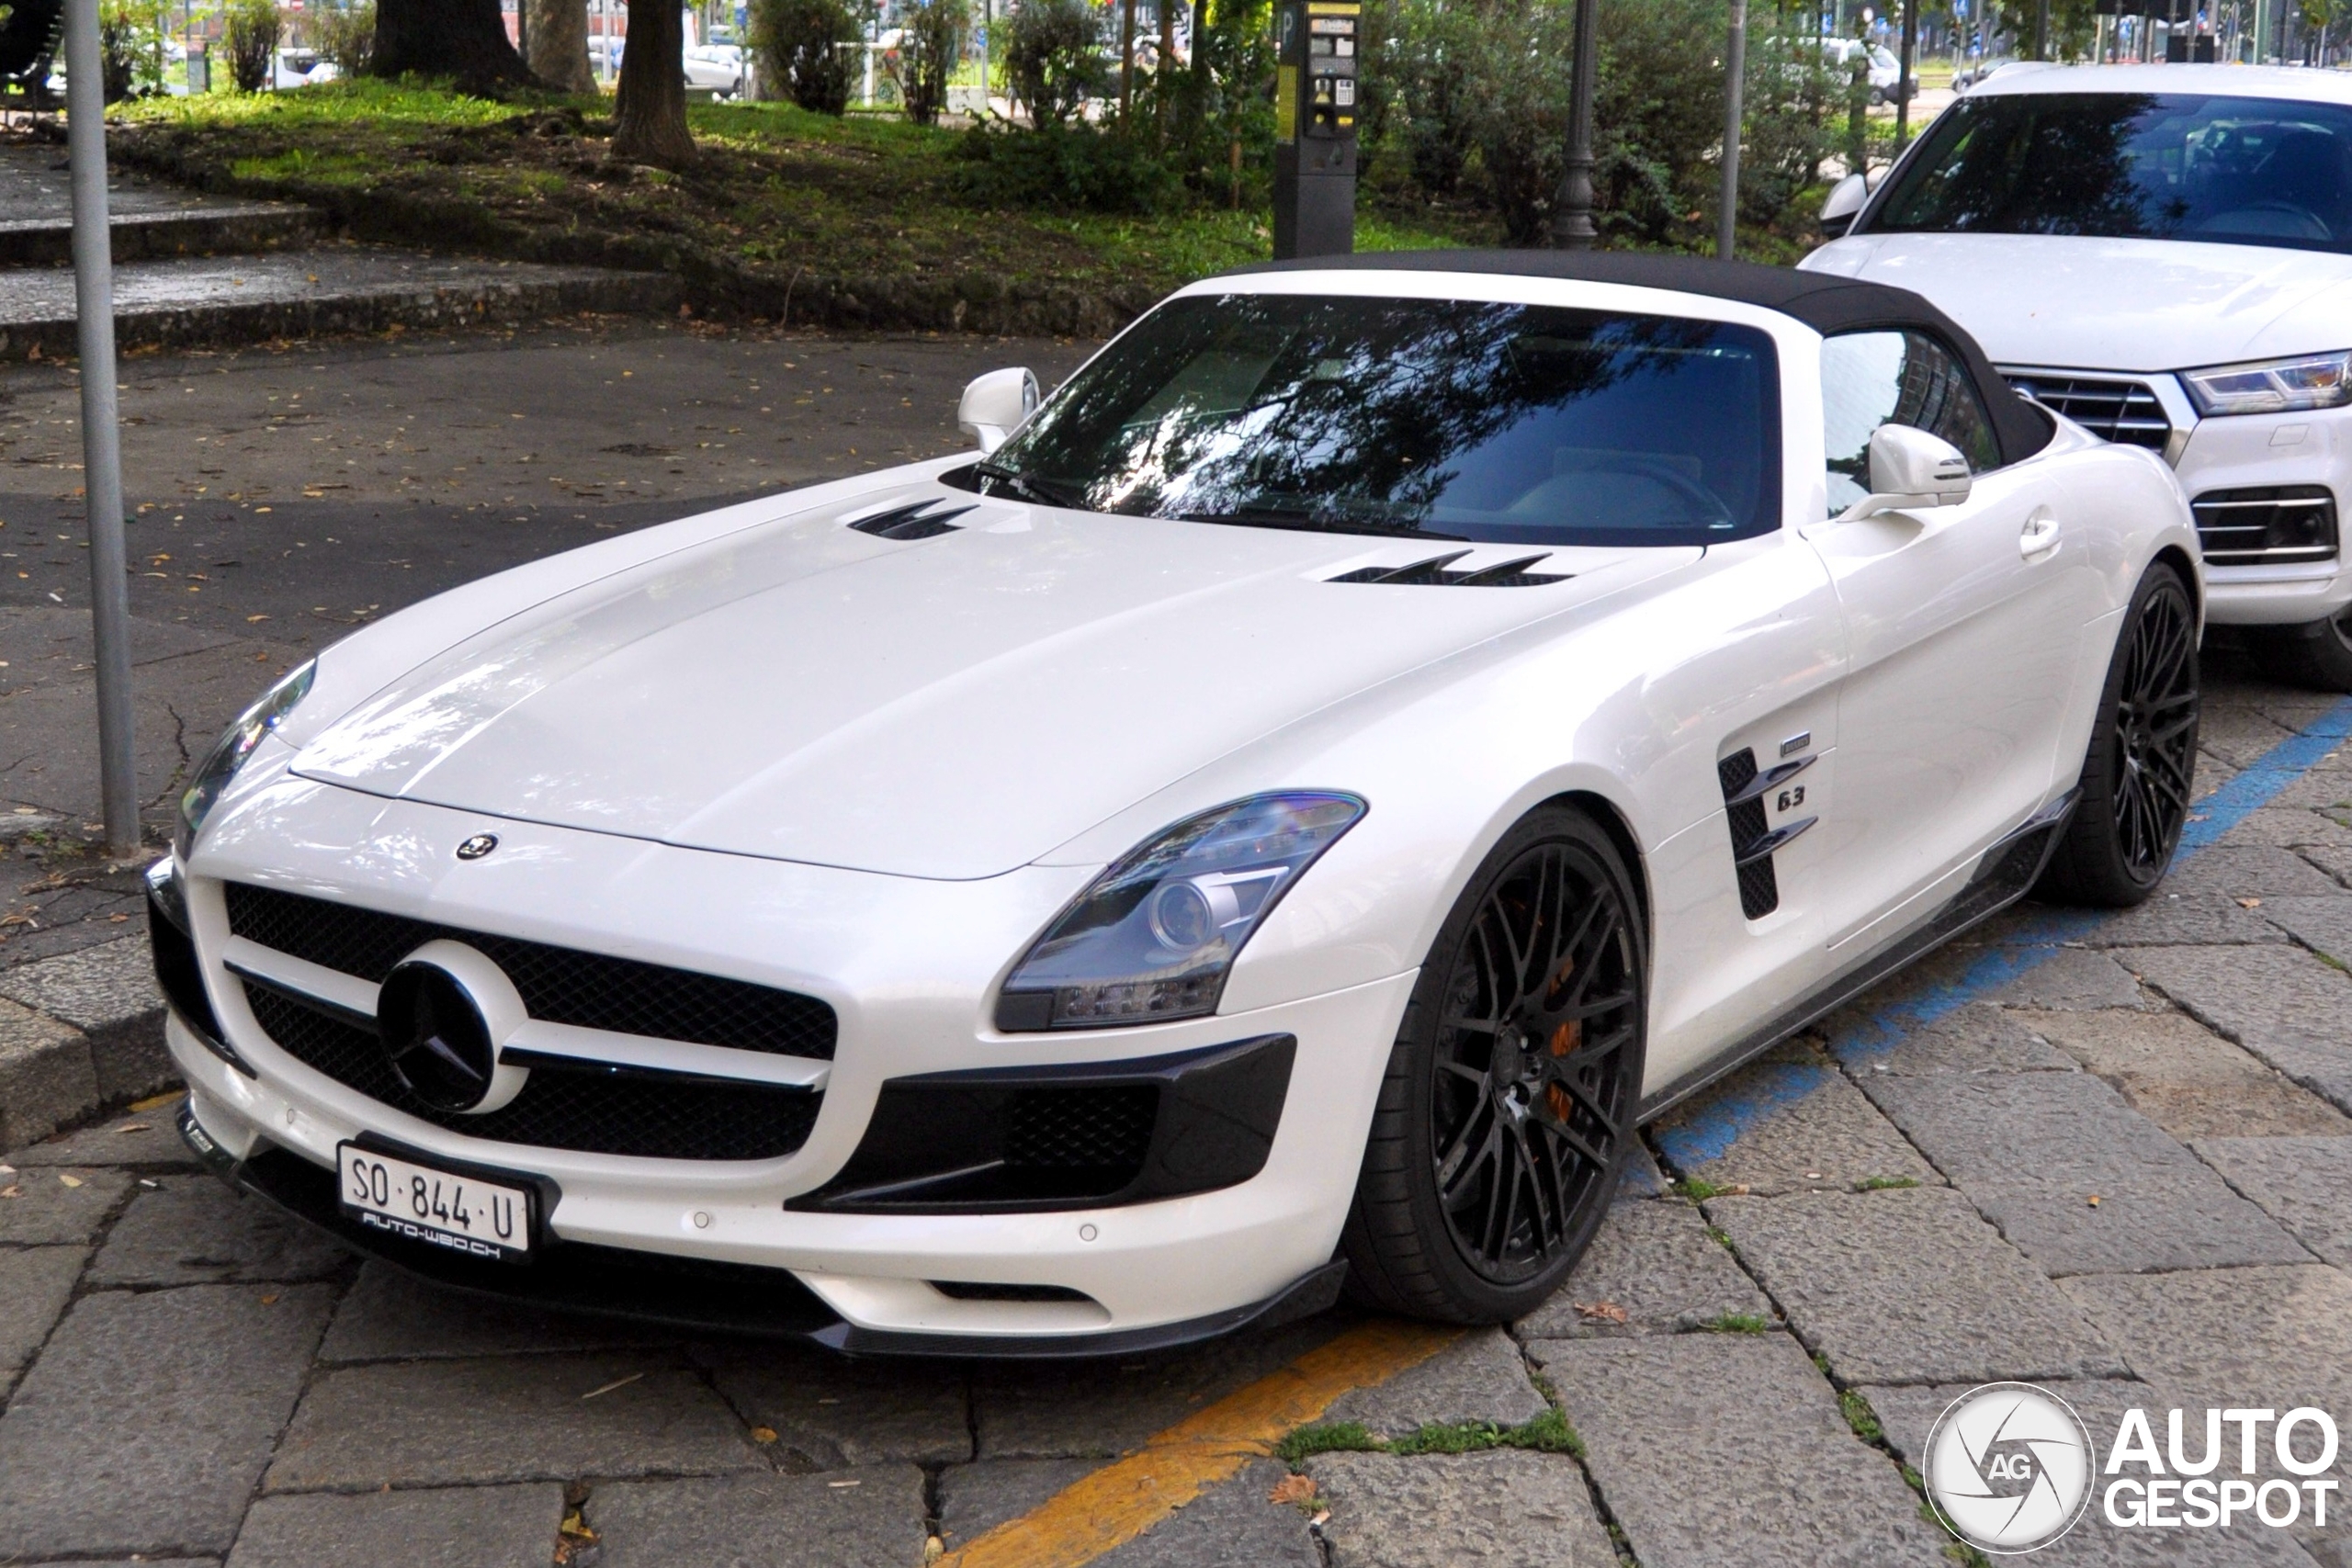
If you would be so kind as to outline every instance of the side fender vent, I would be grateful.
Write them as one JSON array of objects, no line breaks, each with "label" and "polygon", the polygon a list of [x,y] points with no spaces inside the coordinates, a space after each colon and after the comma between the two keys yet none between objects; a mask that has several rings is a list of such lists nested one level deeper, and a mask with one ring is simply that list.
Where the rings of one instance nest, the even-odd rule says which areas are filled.
[{"label": "side fender vent", "polygon": [[1467,549],[1429,558],[1399,568],[1366,567],[1327,580],[1335,583],[1377,583],[1385,585],[1469,587],[1531,587],[1568,581],[1573,574],[1532,572],[1525,570],[1549,558],[1547,552],[1512,558],[1490,566],[1464,570],[1453,570],[1453,564],[1471,554]]},{"label": "side fender vent", "polygon": [[1770,792],[1811,765],[1815,759],[1809,754],[1759,773],[1753,749],[1746,749],[1718,761],[1719,782],[1724,797],[1734,864],[1745,918],[1754,921],[1776,911],[1780,898],[1772,854],[1812,827],[1818,818],[1808,817],[1770,829],[1764,800]]},{"label": "side fender vent", "polygon": [[919,540],[958,530],[952,519],[976,509],[972,505],[950,506],[943,512],[931,509],[944,504],[934,497],[864,516],[847,525],[852,529],[895,541]]}]

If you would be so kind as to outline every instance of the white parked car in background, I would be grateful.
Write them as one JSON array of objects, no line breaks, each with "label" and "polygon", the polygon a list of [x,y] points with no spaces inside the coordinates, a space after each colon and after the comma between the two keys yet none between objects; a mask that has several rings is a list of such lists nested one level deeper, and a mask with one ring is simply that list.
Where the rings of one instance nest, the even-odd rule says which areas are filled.
[{"label": "white parked car in background", "polygon": [[694,88],[710,90],[722,95],[732,96],[741,92],[744,74],[744,55],[741,48],[730,44],[687,45],[683,51],[684,65],[687,85]]},{"label": "white parked car in background", "polygon": [[1970,331],[2018,387],[2099,435],[2163,453],[2193,500],[2211,589],[2211,621],[2251,627],[2256,650],[2277,675],[2329,690],[2352,691],[2352,563],[2344,557],[2343,508],[2352,491],[2352,79],[2333,72],[2187,65],[2063,68],[2017,64],[1986,80],[1937,120],[1871,195],[1851,180],[1832,194],[1824,226],[1849,229],[1803,262],[1805,268],[1909,288],[1935,301]]},{"label": "white parked car in background", "polygon": [[2200,581],[2188,507],[2153,452],[2098,442],[2008,392],[1966,335],[1913,294],[1832,277],[1676,257],[1408,254],[1250,269],[1189,287],[1124,332],[1040,407],[1026,370],[981,377],[959,413],[982,449],[750,502],[507,571],[386,617],[282,679],[198,767],[173,854],[150,874],[152,931],[192,1145],[222,1174],[401,1265],[473,1290],[705,1325],[795,1329],[857,1351],[1079,1355],[1178,1342],[1329,1303],[1347,1277],[1369,1302],[1448,1322],[1510,1320],[1556,1289],[1600,1224],[1638,1124],[2026,892],[2130,905],[2157,886],[2185,823],[2197,733]]}]

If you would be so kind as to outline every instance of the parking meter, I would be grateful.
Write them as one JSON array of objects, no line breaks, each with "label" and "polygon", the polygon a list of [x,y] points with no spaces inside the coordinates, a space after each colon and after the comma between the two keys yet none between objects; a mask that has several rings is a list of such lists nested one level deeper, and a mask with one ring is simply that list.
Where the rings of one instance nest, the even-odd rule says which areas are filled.
[{"label": "parking meter", "polygon": [[1279,0],[1276,12],[1278,35],[1273,255],[1278,259],[1351,253],[1356,173],[1362,6],[1354,0]]}]

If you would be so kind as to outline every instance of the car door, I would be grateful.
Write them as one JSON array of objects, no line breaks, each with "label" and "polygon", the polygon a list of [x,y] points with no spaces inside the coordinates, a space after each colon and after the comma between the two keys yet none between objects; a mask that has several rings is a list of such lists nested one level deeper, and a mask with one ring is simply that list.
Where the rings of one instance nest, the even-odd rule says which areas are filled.
[{"label": "car door", "polygon": [[[1867,949],[1912,923],[1949,894],[1943,884],[2045,801],[2080,643],[2081,620],[2053,486],[2042,464],[2002,466],[1986,409],[1963,363],[1927,333],[1906,330],[1854,332],[1824,340],[1822,375],[1829,518],[1804,531],[1828,570],[1847,622],[1849,663],[1838,694],[1840,810],[1821,833],[1839,869],[1826,908],[1830,947]],[[1866,454],[1871,432],[1891,421],[1927,430],[1952,443],[1970,459],[1973,489],[1965,503],[1838,522],[1837,514],[1867,491]]]}]

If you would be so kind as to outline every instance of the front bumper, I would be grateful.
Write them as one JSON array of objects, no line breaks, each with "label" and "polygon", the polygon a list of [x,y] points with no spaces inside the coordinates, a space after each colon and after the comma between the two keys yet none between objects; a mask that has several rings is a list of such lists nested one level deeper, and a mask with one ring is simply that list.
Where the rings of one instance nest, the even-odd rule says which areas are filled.
[{"label": "front bumper", "polygon": [[[1193,1338],[1266,1310],[1330,1263],[1351,1197],[1379,1081],[1414,976],[1397,975],[1281,1004],[1144,1028],[1009,1036],[992,1031],[985,1005],[997,969],[1066,897],[1083,868],[948,885],[706,853],[505,820],[498,855],[460,871],[449,850],[482,825],[470,815],[288,781],[255,792],[282,796],[209,829],[184,893],[207,1020],[176,1008],[166,1032],[203,1134],[230,1158],[327,1181],[339,1143],[372,1137],[433,1161],[517,1173],[551,1190],[547,1235],[562,1249],[753,1270],[772,1294],[812,1299],[849,1335],[982,1348],[1013,1338],[1116,1348],[1139,1335]],[[232,943],[222,879],[266,883],[455,927],[699,969],[823,998],[841,1025],[806,1141],[776,1157],[649,1157],[496,1140],[462,1118],[413,1116],[284,1048],[256,1016],[252,940]],[[1001,1104],[1004,1074],[1049,1092],[1070,1072],[1094,1082],[1153,1080],[1164,1100],[1193,1099],[1216,1121],[1231,1100],[1194,1094],[1205,1074],[1261,1072],[1227,1056],[1268,1039],[1283,1039],[1289,1070],[1254,1151],[1233,1144],[1208,1178],[1159,1156],[1123,1190],[1004,1191],[900,1148],[861,1165],[878,1117],[910,1102],[892,1088],[912,1084],[939,1103]],[[486,1264],[470,1284],[513,1295],[554,1288],[514,1278],[536,1270]],[[910,1179],[918,1202],[874,1190]]]},{"label": "front bumper", "polygon": [[1050,1359],[1123,1355],[1193,1343],[1250,1327],[1269,1328],[1327,1310],[1337,1300],[1346,1268],[1338,1262],[1321,1265],[1272,1297],[1199,1318],[1140,1328],[1036,1337],[874,1330],[847,1322],[789,1273],[743,1265],[676,1258],[588,1244],[564,1244],[528,1268],[503,1268],[395,1241],[353,1224],[337,1210],[331,1173],[260,1137],[241,1158],[207,1132],[190,1102],[177,1116],[181,1136],[209,1169],[239,1190],[265,1199],[351,1247],[450,1289],[545,1307],[702,1330],[798,1337],[854,1356],[945,1356],[1023,1359]]},{"label": "front bumper", "polygon": [[2323,486],[2335,496],[2339,541],[2335,559],[2294,563],[2207,566],[2208,618],[2212,624],[2245,626],[2301,624],[2332,616],[2352,599],[2352,408],[2282,414],[2203,419],[2189,432],[2176,464],[2177,474],[2191,500],[2222,492],[2289,486]]}]

